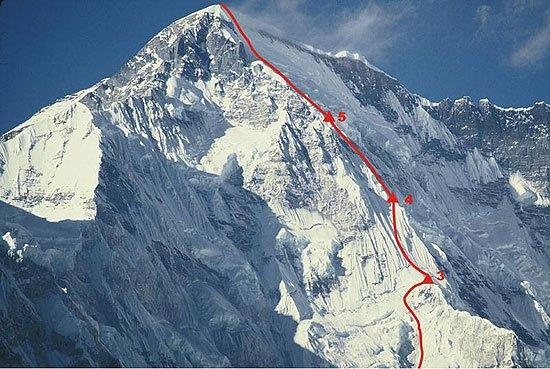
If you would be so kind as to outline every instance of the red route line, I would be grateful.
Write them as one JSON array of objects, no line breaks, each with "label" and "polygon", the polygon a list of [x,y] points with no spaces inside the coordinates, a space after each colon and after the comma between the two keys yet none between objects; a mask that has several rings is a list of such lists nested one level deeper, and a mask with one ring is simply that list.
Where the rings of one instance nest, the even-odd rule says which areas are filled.
[{"label": "red route line", "polygon": [[421,368],[423,362],[424,354],[423,343],[423,339],[420,320],[419,319],[413,310],[409,305],[407,301],[408,296],[415,288],[419,287],[424,284],[425,284],[425,280],[417,283],[410,287],[403,297],[403,302],[405,306],[409,312],[412,316],[416,323],[419,334],[419,342],[420,354],[419,359],[418,368]]},{"label": "red route line", "polygon": [[257,52],[251,41],[246,34],[240,25],[236,18],[226,5],[222,3],[220,5],[231,19],[237,28],[239,32],[249,47],[254,56],[261,61],[271,69],[282,78],[286,81],[285,82],[301,96],[305,99],[314,107],[325,116],[327,113],[315,102],[306,94],[299,89],[291,80],[272,64]]},{"label": "red route line", "polygon": [[424,279],[410,287],[403,297],[403,303],[416,322],[419,339],[419,348],[420,354],[418,368],[422,366],[424,355],[422,330],[420,321],[408,303],[407,298],[412,291],[421,285],[434,283],[430,275],[415,264],[409,256],[403,247],[398,236],[395,204],[398,200],[370,161],[349,138],[340,130],[330,112],[325,110],[297,87],[293,82],[276,67],[259,54],[235,17],[228,7],[223,2],[220,6],[230,18],[247,44],[254,56],[261,61],[278,75],[297,93],[301,96],[324,116],[324,121],[330,123],[333,128],[338,134],[361,159],[367,166],[380,184],[385,192],[388,196],[388,201],[391,205],[393,232],[396,243],[400,252],[409,264],[418,272],[424,276]]},{"label": "red route line", "polygon": [[397,245],[400,251],[408,263],[417,271],[421,274],[429,277],[429,274],[416,265],[409,256],[405,250],[401,243],[398,235],[396,215],[396,203],[392,201],[391,205],[392,209],[392,218],[394,238],[395,238]]}]

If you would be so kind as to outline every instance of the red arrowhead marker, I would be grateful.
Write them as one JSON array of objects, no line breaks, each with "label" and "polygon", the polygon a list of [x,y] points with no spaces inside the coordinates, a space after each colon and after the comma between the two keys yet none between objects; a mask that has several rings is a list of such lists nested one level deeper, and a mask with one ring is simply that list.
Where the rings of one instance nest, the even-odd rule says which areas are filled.
[{"label": "red arrowhead marker", "polygon": [[423,279],[422,284],[434,284],[434,282],[431,276],[427,274],[426,273],[424,280]]},{"label": "red arrowhead marker", "polygon": [[398,201],[398,199],[396,195],[392,192],[389,196],[387,200],[388,203],[397,203]]},{"label": "red arrowhead marker", "polygon": [[329,110],[324,116],[323,122],[334,123],[335,121],[335,120],[331,112]]},{"label": "red arrowhead marker", "polygon": [[412,194],[408,194],[404,199],[404,202],[410,205],[413,203],[413,198]]}]

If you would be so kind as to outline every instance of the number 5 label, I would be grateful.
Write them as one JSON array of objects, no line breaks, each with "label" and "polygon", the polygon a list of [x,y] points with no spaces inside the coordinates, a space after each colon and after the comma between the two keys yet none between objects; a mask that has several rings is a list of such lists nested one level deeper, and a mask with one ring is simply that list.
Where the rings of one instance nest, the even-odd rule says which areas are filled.
[{"label": "number 5 label", "polygon": [[343,122],[346,120],[346,116],[345,112],[342,111],[338,113],[338,121]]}]

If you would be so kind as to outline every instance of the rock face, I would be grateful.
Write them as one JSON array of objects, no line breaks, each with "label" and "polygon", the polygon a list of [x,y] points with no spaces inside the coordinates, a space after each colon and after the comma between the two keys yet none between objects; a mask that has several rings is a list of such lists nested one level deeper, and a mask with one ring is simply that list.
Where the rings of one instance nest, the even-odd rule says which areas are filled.
[{"label": "rock face", "polygon": [[234,153],[228,156],[227,161],[224,165],[221,174],[221,179],[226,182],[232,184],[236,186],[243,186],[244,182],[243,174],[243,170],[240,166],[237,157]]},{"label": "rock face", "polygon": [[549,163],[550,153],[550,105],[540,102],[529,108],[502,108],[490,103],[488,99],[481,99],[476,107],[467,96],[454,101],[447,99],[426,109],[433,117],[444,122],[457,138],[462,147],[468,149],[478,148],[484,155],[493,156],[498,161],[500,166],[511,172],[518,171],[535,186],[539,195],[538,204],[549,205],[550,189],[550,167]]},{"label": "rock face", "polygon": [[[385,194],[358,158],[284,81],[251,55],[229,19],[216,5],[186,17],[162,30],[114,76],[41,110],[27,122],[2,136],[0,143],[0,269],[0,362],[1,366],[409,366],[416,364],[419,355],[414,324],[401,302],[403,294],[419,278],[395,249]],[[468,107],[463,115],[449,102],[433,103],[411,93],[397,81],[356,56],[345,53],[333,55],[287,41],[244,15],[236,14],[258,50],[319,103],[333,111],[346,111],[347,119],[340,127],[366,153],[401,199],[408,193],[414,194],[414,206],[398,206],[400,235],[413,259],[432,274],[444,269],[447,278],[438,284],[419,288],[410,299],[423,324],[426,366],[546,366],[550,363],[549,336],[550,282],[549,227],[540,226],[549,214],[542,198],[547,195],[547,142],[537,133],[548,129],[548,106],[540,103],[520,114],[494,107]],[[533,142],[511,145],[516,126]],[[526,150],[533,143],[537,153]]]}]

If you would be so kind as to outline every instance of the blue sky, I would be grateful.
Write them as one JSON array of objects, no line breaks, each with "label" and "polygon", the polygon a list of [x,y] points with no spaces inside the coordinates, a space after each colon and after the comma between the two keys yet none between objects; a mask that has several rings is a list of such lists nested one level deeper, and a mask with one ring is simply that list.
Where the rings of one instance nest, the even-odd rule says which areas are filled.
[{"label": "blue sky", "polygon": [[[261,18],[283,30],[289,37],[331,51],[348,50],[362,53],[373,63],[403,82],[408,89],[435,101],[448,97],[455,98],[468,94],[474,99],[486,97],[500,106],[526,106],[541,100],[550,101],[550,2],[534,0],[470,1],[432,0],[357,1],[347,0],[324,2],[310,0],[262,1],[226,1],[230,7]],[[61,0],[4,0],[0,6],[0,132],[4,132],[24,121],[39,109],[61,97],[87,87],[115,72],[153,36],[172,21],[215,2],[211,1],[156,0],[105,0],[83,1]]]}]

